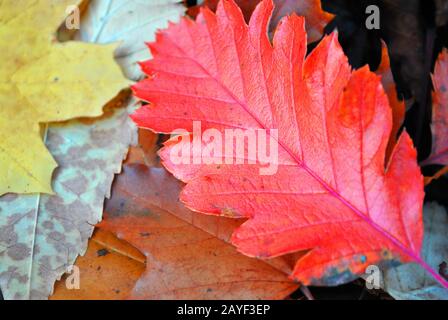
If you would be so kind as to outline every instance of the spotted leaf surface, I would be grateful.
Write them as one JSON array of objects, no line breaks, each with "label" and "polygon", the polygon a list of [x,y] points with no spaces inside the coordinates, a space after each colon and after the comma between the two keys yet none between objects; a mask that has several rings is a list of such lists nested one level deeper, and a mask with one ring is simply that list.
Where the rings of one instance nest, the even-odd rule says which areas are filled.
[{"label": "spotted leaf surface", "polygon": [[51,125],[48,130],[46,145],[59,164],[55,173],[53,186],[55,195],[6,195],[0,198],[0,287],[5,299],[45,299],[51,294],[54,282],[73,264],[77,256],[84,253],[95,224],[101,220],[104,198],[109,196],[110,187],[115,173],[121,172],[121,163],[126,154],[129,144],[134,141],[135,129],[128,117],[128,108],[111,108],[102,118],[94,120],[75,120],[62,124]]}]

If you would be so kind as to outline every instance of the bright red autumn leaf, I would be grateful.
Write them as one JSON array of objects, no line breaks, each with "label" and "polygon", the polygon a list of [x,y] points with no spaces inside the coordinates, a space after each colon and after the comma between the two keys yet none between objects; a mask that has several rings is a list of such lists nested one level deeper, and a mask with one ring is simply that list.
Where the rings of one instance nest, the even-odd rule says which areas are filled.
[{"label": "bright red autumn leaf", "polygon": [[[138,125],[157,132],[170,133],[181,127],[192,133],[199,122],[203,131],[209,129],[225,134],[227,129],[257,129],[276,141],[278,149],[277,171],[273,174],[260,174],[266,167],[266,161],[247,157],[252,145],[244,146],[244,154],[230,152],[232,163],[213,164],[219,153],[210,153],[212,164],[198,161],[195,152],[187,158],[194,164],[176,164],[170,151],[179,150],[179,144],[190,148],[189,136],[179,136],[171,140],[161,153],[164,164],[174,175],[187,183],[180,198],[193,210],[206,213],[248,219],[233,233],[232,243],[242,252],[250,256],[269,258],[301,250],[311,249],[296,264],[291,277],[305,284],[335,285],[352,280],[373,264],[390,265],[413,261],[418,263],[448,288],[447,282],[421,259],[420,252],[423,234],[422,217],[423,179],[416,161],[416,152],[407,133],[401,135],[388,163],[385,163],[385,153],[392,126],[391,110],[379,78],[366,67],[352,72],[335,34],[325,37],[306,59],[306,35],[303,18],[293,15],[280,21],[271,45],[267,35],[267,24],[273,10],[272,1],[264,1],[255,9],[248,26],[234,1],[220,1],[216,15],[205,8],[195,22],[186,18],[159,33],[155,43],[150,45],[154,58],[141,64],[142,68],[150,77],[133,87],[136,96],[150,103],[137,111],[132,117]],[[192,144],[192,149],[219,145],[216,139]],[[243,164],[233,164],[243,159]]]}]

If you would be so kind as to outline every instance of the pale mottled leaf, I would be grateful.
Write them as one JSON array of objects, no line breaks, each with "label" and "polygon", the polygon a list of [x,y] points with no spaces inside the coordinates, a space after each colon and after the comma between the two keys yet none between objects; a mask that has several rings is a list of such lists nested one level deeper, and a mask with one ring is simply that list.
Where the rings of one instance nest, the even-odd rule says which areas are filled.
[{"label": "pale mottled leaf", "polygon": [[101,220],[104,198],[109,196],[111,183],[115,174],[120,172],[122,160],[127,153],[129,144],[133,142],[135,137],[135,127],[129,122],[128,114],[130,108],[113,108],[98,120],[74,120],[68,123],[51,125],[48,130],[46,145],[59,164],[54,174],[53,185],[56,195],[14,195],[10,194],[0,198],[0,287],[6,299],[45,299],[51,294],[54,282],[73,264],[77,256],[84,253],[95,224]]},{"label": "pale mottled leaf", "polygon": [[150,42],[155,40],[155,32],[159,29],[167,28],[168,21],[177,22],[185,9],[180,1],[176,0],[91,0],[82,20],[80,33],[75,37],[81,41],[100,43],[122,42],[120,46],[115,53],[117,61],[122,66],[127,77],[131,79],[136,80],[143,76],[137,62],[151,58],[144,42]]},{"label": "pale mottled leaf", "polygon": [[[396,299],[405,300],[416,300],[439,299],[448,300],[448,290],[442,287],[424,270],[419,266],[415,264],[406,264],[390,270],[385,273],[384,282],[384,287],[387,292]],[[443,262],[448,263],[448,215],[444,208],[436,203],[431,203],[424,206],[424,214],[425,236],[423,246],[422,258],[430,264],[435,270],[439,270],[439,267]]]}]

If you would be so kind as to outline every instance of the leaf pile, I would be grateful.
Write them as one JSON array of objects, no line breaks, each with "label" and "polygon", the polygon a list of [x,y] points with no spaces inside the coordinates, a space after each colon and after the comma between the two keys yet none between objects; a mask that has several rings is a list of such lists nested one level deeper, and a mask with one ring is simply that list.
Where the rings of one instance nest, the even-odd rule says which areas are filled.
[{"label": "leaf pile", "polygon": [[[2,2],[5,27],[2,31],[12,32],[13,21],[21,21],[26,18],[34,25],[42,25],[42,29],[32,28],[18,29],[23,37],[42,38],[51,46],[35,64],[25,65],[16,72],[24,79],[16,85],[28,89],[23,93],[37,106],[43,110],[52,110],[51,98],[58,98],[55,114],[64,114],[71,109],[84,112],[72,116],[95,116],[105,112],[103,116],[43,126],[44,142],[59,165],[53,176],[52,187],[55,194],[7,195],[0,198],[0,285],[5,299],[45,299],[52,293],[54,282],[69,269],[79,254],[84,254],[95,224],[101,220],[104,198],[109,196],[111,184],[115,174],[121,172],[121,162],[126,155],[129,145],[135,141],[136,129],[127,115],[134,109],[135,101],[128,99],[128,93],[124,91],[105,107],[105,103],[131,82],[123,78],[119,67],[113,60],[114,51],[117,45],[109,42],[121,40],[133,34],[134,40],[138,43],[145,42],[145,36],[138,28],[148,27],[147,23],[133,25],[131,30],[121,34],[116,28],[110,28],[111,24],[125,8],[140,5],[134,1],[110,1],[108,14],[101,21],[92,21],[92,13],[98,13],[101,1],[91,1],[81,22],[81,30],[74,38],[93,43],[107,43],[107,45],[88,44],[71,41],[55,44],[49,36],[54,33],[66,14],[67,2],[61,1],[49,6],[48,2],[38,1],[23,13],[14,11],[14,2]],[[170,18],[182,8],[169,0],[136,7],[136,14],[143,9],[147,12],[161,6],[160,14],[168,13]],[[115,54],[122,54],[121,67],[126,74],[131,75],[134,66],[129,63],[135,47],[125,43],[118,48]],[[22,132],[21,124],[28,130],[33,128],[26,123],[11,121],[11,114],[5,114],[5,120],[18,136],[9,135],[10,139],[17,139]],[[43,145],[38,126],[35,141],[25,139],[28,153],[35,146]],[[55,84],[48,85],[39,76],[48,77],[48,71],[59,73],[57,77],[50,77]],[[40,169],[38,156],[46,153],[41,150],[29,158],[34,160],[33,169]],[[22,105],[25,114],[34,122],[37,118],[28,112],[36,110],[31,106]],[[167,19],[156,19],[154,26],[166,26]],[[126,11],[126,20],[135,21],[132,11]],[[14,171],[8,170],[16,183],[21,177],[13,176]],[[48,99],[41,98],[47,90],[50,95]],[[91,62],[85,57],[89,51],[92,56]],[[14,49],[21,49],[22,44],[14,44]],[[64,47],[71,51],[69,55],[63,53]],[[50,121],[66,120],[64,116]],[[50,14],[52,19],[39,19]],[[34,43],[30,43],[30,47],[38,49]],[[112,40],[107,41],[99,36],[107,37]],[[116,88],[115,83],[121,83],[120,87]],[[60,69],[52,71],[55,65]],[[73,60],[73,67],[68,63]],[[37,80],[29,82],[28,78]],[[58,95],[66,100],[61,101]]]},{"label": "leaf pile", "polygon": [[[433,201],[445,204],[447,161],[448,54],[440,35],[447,24],[446,7],[438,0],[428,9],[412,1],[402,13],[388,0],[374,1],[381,8],[381,31],[363,29],[367,1],[354,2],[307,0],[205,0],[187,10],[184,0],[105,0],[75,1],[81,13],[80,30],[69,30],[63,21],[69,14],[69,0],[4,1],[0,1],[0,56],[4,62],[0,67],[0,297],[10,299],[300,299],[298,289],[308,300],[325,288],[308,287],[345,285],[336,289],[348,296],[349,286],[358,286],[362,294],[399,299],[447,299],[447,210]],[[381,292],[361,288],[371,265],[379,266]],[[430,72],[434,60],[432,107],[432,145],[429,140]],[[424,17],[406,27],[398,17]],[[410,53],[403,39],[415,39],[415,50]],[[79,276],[80,288],[74,290],[69,282]],[[262,151],[263,139],[267,140],[266,156]],[[256,132],[256,141],[245,135]]]}]

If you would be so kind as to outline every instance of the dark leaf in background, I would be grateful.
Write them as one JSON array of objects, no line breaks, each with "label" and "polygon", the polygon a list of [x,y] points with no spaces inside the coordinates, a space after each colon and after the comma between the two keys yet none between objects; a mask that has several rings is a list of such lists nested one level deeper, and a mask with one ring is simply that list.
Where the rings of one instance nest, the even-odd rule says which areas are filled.
[{"label": "dark leaf in background", "polygon": [[444,0],[434,0],[435,6],[435,20],[436,26],[441,27],[447,24],[448,22],[448,1]]},{"label": "dark leaf in background", "polygon": [[432,15],[434,10],[428,2],[424,5],[418,0],[394,0],[383,0],[381,10],[384,21],[381,30],[381,35],[389,45],[393,71],[397,84],[398,91],[405,97],[410,108],[406,116],[405,125],[419,151],[419,159],[424,159],[430,150],[431,137],[430,124],[431,115],[430,84],[430,76],[435,35]]},{"label": "dark leaf in background", "polygon": [[[431,119],[430,76],[435,60],[442,47],[447,45],[448,41],[446,24],[448,19],[448,2],[444,0],[425,1],[416,0],[322,0],[322,5],[324,9],[336,15],[335,19],[326,27],[327,34],[337,27],[339,31],[339,39],[353,67],[357,68],[369,63],[371,69],[375,70],[379,64],[381,53],[380,39],[384,39],[388,47],[392,69],[397,86],[398,94],[406,100],[408,110],[404,125],[412,137],[419,151],[419,160],[427,157],[431,148],[431,140],[430,123]],[[380,30],[367,30],[365,23],[367,16],[365,8],[370,5],[377,5],[380,10]]]},{"label": "dark leaf in background", "polygon": [[337,28],[339,32],[339,41],[349,59],[350,63],[354,68],[358,68],[368,63],[372,70],[376,70],[379,65],[381,57],[381,47],[380,36],[378,30],[368,30],[365,26],[366,15],[365,10],[368,5],[377,5],[377,1],[351,0],[323,0],[322,5],[323,9],[331,13],[335,14],[335,18],[328,25],[325,30],[327,34]]},{"label": "dark leaf in background", "polygon": [[187,8],[188,7],[192,6],[197,5],[197,0],[185,0],[186,4]]},{"label": "dark leaf in background", "polygon": [[425,189],[425,201],[434,201],[445,206],[447,209],[448,207],[448,199],[447,195],[448,185],[448,178],[445,176],[431,182]]}]

